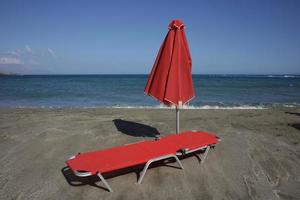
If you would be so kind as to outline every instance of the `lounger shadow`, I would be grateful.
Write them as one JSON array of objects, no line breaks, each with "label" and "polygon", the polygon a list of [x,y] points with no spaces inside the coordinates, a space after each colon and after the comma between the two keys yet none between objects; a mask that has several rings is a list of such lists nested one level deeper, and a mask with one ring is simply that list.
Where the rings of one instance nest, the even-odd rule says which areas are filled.
[{"label": "lounger shadow", "polygon": [[294,112],[284,112],[287,114],[295,115],[300,116],[300,113]]},{"label": "lounger shadow", "polygon": [[288,126],[292,127],[298,130],[300,130],[300,123],[294,123],[292,124],[288,124]]}]

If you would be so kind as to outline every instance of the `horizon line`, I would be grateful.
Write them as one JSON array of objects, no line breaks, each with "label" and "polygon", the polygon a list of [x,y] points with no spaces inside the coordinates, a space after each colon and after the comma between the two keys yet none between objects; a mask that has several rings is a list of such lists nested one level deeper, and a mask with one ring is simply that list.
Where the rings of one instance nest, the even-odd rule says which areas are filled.
[{"label": "horizon line", "polygon": [[[119,75],[148,75],[150,74],[138,73],[102,73],[104,74],[98,73],[76,73],[72,74],[62,73],[57,73],[37,74],[23,74],[13,73],[9,74],[1,74],[4,76],[42,76],[59,75],[57,76],[72,75]],[[221,75],[225,76],[230,75],[244,75],[261,76],[266,76],[266,75],[270,76],[275,75],[273,76],[285,75],[290,76],[288,75],[295,76],[300,76],[300,74],[292,73],[256,73],[258,74],[252,73],[194,73],[191,75]]]}]

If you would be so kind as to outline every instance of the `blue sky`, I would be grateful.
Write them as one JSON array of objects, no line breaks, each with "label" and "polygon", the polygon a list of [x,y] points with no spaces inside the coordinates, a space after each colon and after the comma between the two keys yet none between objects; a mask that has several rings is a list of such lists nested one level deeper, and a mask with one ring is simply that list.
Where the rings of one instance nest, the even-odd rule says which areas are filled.
[{"label": "blue sky", "polygon": [[43,74],[47,73],[62,74],[147,74],[151,69],[158,50],[167,32],[168,23],[173,19],[178,18],[184,21],[193,61],[193,74],[300,74],[300,1],[294,0],[274,0],[246,1],[242,0],[178,1],[59,1],[28,1],[0,0],[0,71],[23,73]]}]

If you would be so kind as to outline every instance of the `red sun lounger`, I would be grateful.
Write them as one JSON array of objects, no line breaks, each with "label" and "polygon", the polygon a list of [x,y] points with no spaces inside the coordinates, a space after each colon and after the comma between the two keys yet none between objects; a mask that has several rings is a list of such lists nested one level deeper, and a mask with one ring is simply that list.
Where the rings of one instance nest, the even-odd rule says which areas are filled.
[{"label": "red sun lounger", "polygon": [[160,139],[149,141],[143,141],[107,149],[84,153],[79,153],[78,155],[70,157],[66,162],[67,166],[73,171],[76,176],[83,177],[97,175],[106,186],[111,193],[113,191],[102,175],[104,173],[126,168],[138,165],[145,164],[144,168],[138,181],[138,184],[141,184],[143,178],[150,164],[157,161],[169,158],[175,158],[181,169],[184,169],[178,157],[176,156],[180,156],[200,150],[205,150],[203,157],[200,162],[204,162],[210,147],[215,145],[218,141],[218,137],[210,133],[197,131],[188,131],[178,134],[174,134],[159,138]]}]

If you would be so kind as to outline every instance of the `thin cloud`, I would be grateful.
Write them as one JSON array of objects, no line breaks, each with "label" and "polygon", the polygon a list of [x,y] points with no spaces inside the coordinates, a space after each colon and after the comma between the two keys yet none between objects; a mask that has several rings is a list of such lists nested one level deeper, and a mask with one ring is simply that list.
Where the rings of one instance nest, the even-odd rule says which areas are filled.
[{"label": "thin cloud", "polygon": [[52,50],[54,49],[48,48],[47,50],[50,55],[55,58],[57,57],[54,51]]},{"label": "thin cloud", "polygon": [[29,45],[27,45],[26,44],[25,49],[28,53],[33,53],[33,52]]},{"label": "thin cloud", "polygon": [[26,64],[31,65],[41,65],[39,64],[41,63],[34,58],[27,58],[26,63]]},{"label": "thin cloud", "polygon": [[29,45],[25,45],[23,48],[17,49],[13,49],[7,50],[3,52],[0,52],[0,71],[10,72],[15,73],[23,73],[21,74],[40,72],[49,71],[46,69],[48,64],[56,60],[57,56],[54,50],[50,48],[46,48],[41,50],[33,50]]},{"label": "thin cloud", "polygon": [[18,51],[20,51],[18,50],[16,51],[7,51],[6,54],[15,56],[19,56],[20,55]]},{"label": "thin cloud", "polygon": [[13,57],[4,56],[0,57],[0,64],[7,65],[22,65],[23,63],[20,58],[14,57]]}]

